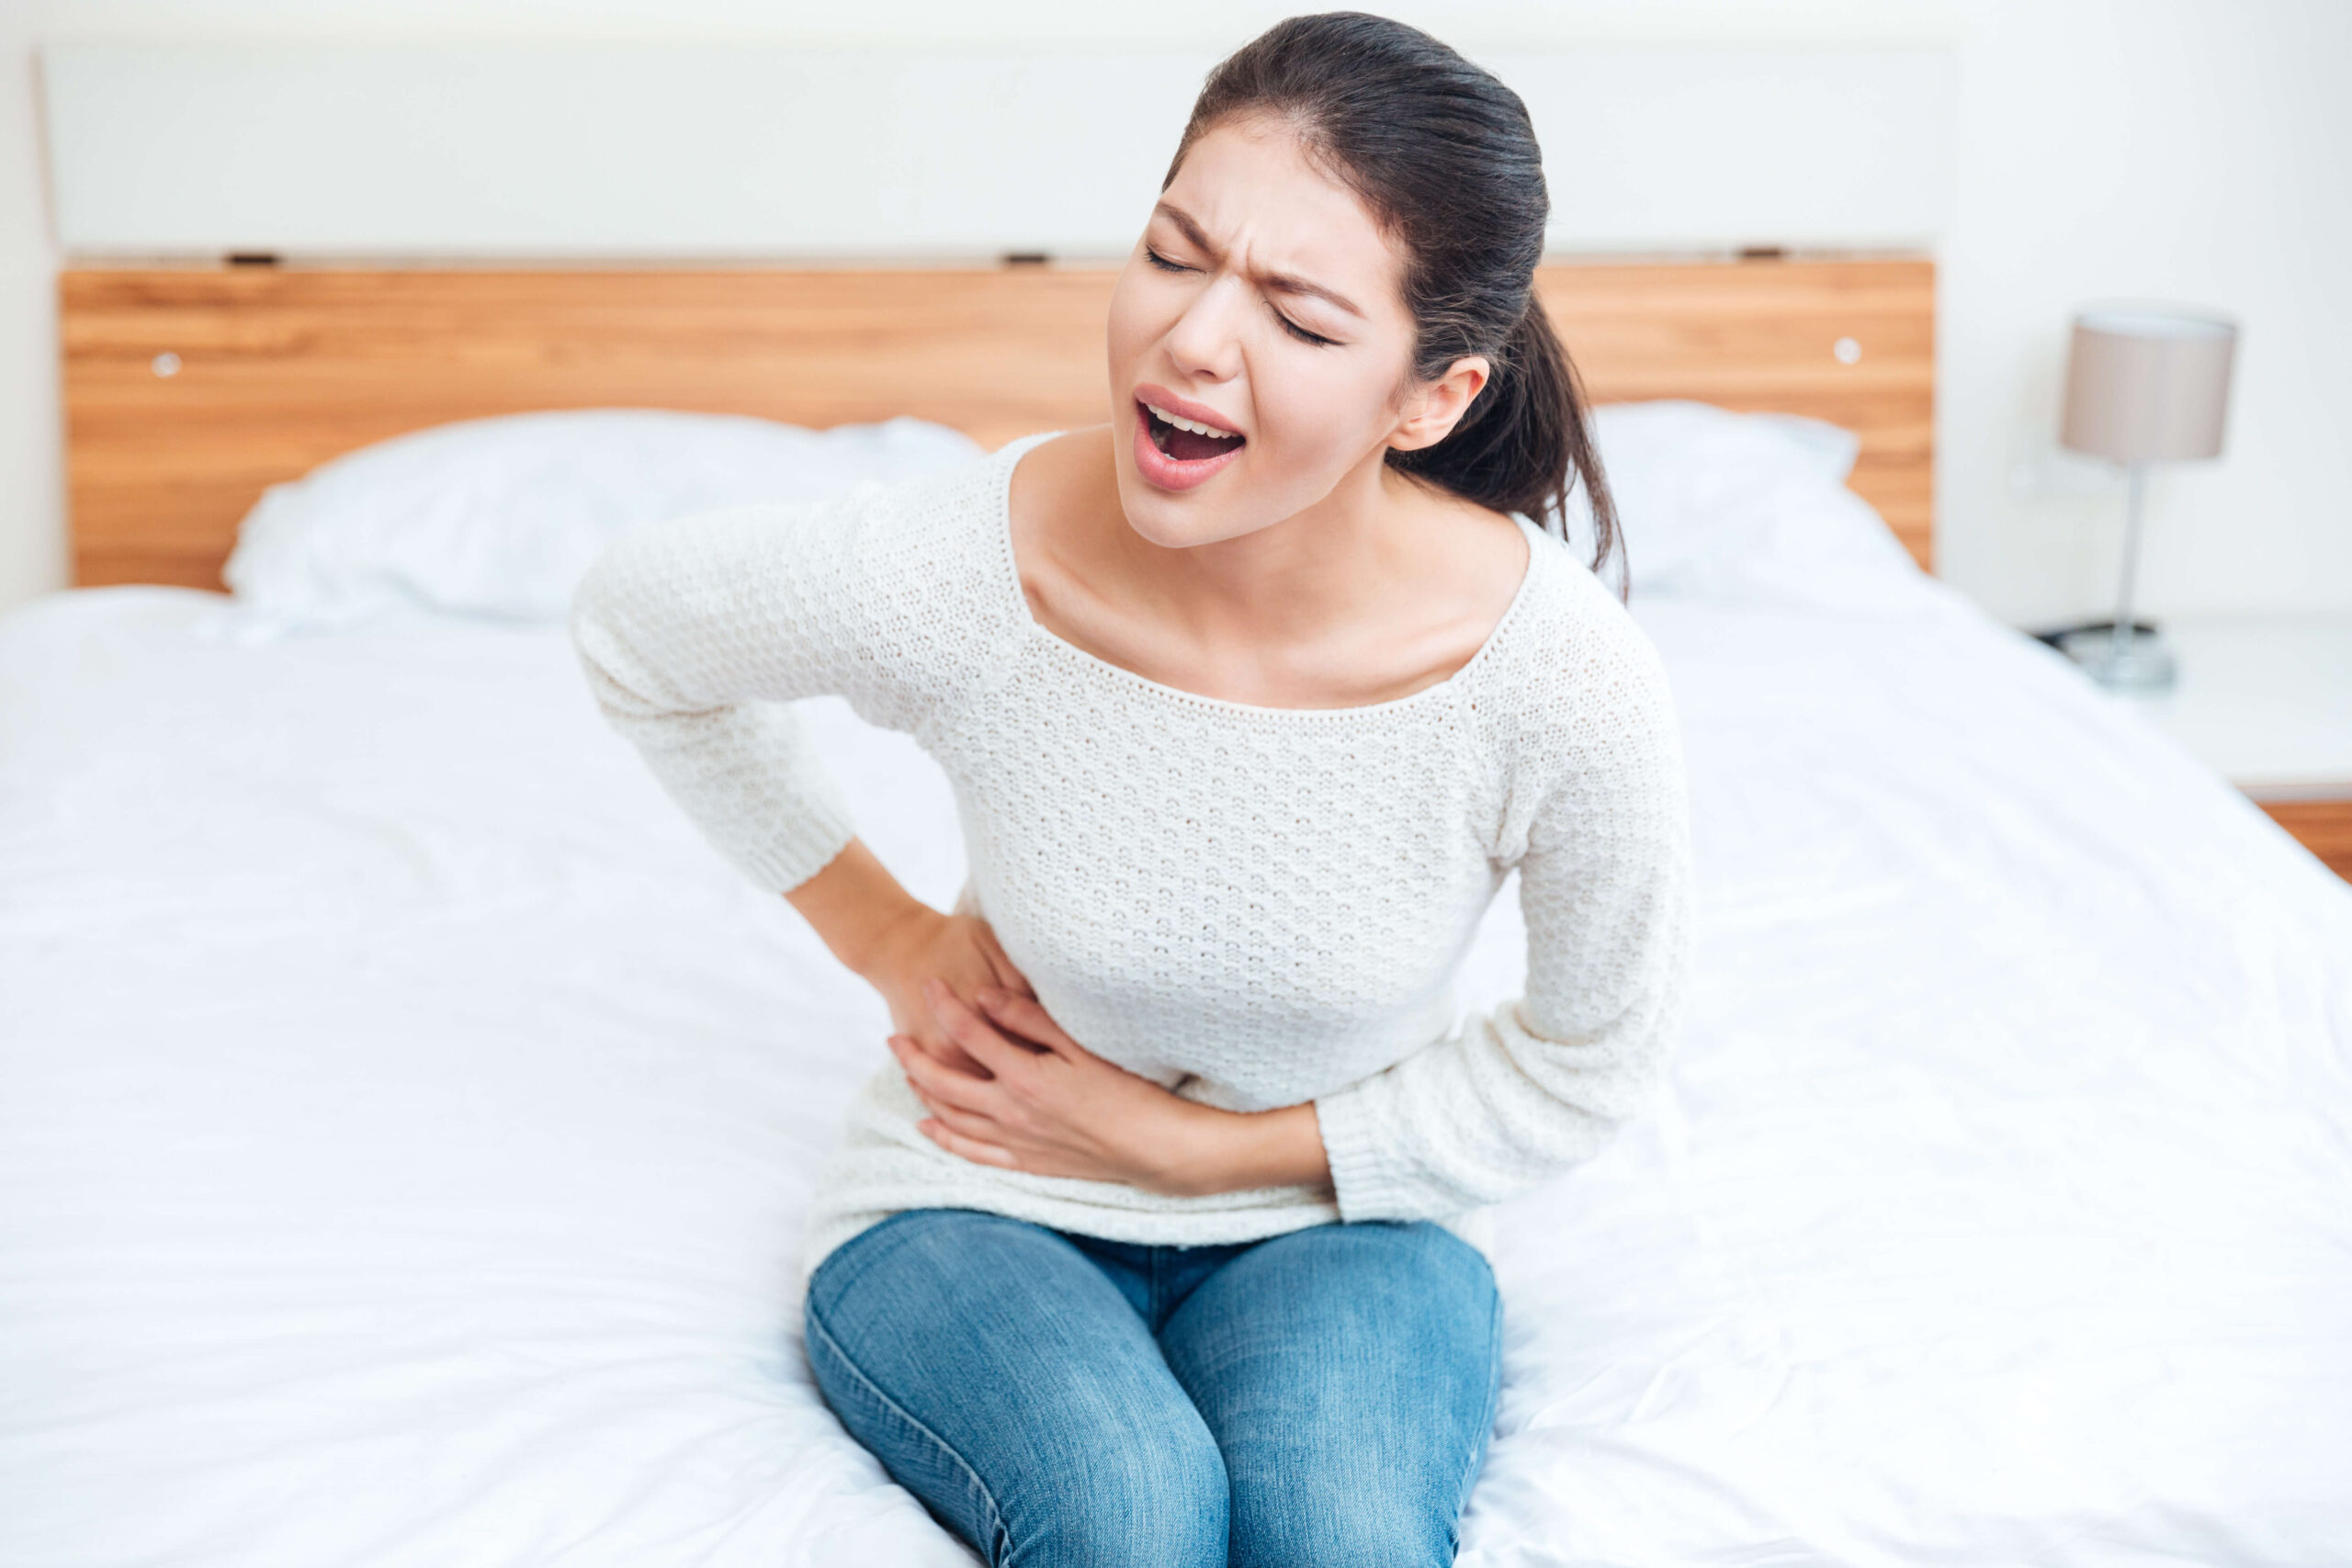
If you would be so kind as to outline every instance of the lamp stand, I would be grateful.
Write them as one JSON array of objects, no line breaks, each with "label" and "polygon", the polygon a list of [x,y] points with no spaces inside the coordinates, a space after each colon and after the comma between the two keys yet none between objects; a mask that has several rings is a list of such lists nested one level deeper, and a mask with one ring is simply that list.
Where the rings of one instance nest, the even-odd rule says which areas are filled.
[{"label": "lamp stand", "polygon": [[2113,689],[2148,692],[2170,688],[2177,677],[2177,661],[2152,629],[2143,636],[2134,623],[2132,603],[2143,512],[2146,464],[2134,461],[2128,466],[2126,525],[2116,615],[2110,625],[2084,626],[2062,637],[2059,647],[2099,683]]}]

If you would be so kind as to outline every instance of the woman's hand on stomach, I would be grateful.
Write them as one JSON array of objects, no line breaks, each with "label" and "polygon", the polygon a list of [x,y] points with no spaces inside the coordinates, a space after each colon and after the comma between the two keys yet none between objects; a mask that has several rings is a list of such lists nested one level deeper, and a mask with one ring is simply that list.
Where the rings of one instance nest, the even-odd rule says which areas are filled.
[{"label": "woman's hand on stomach", "polygon": [[943,913],[910,895],[861,841],[854,838],[825,868],[785,895],[842,963],[877,989],[889,1010],[893,1031],[943,1059],[970,1071],[978,1066],[946,1033],[922,993],[926,983],[942,982],[956,996],[974,998],[983,985],[1031,996],[1030,984],[1006,955],[987,922],[976,917]]},{"label": "woman's hand on stomach", "polygon": [[945,1029],[925,994],[930,987],[944,987],[951,996],[975,999],[985,987],[1027,998],[1031,993],[1029,983],[1005,954],[987,922],[976,917],[942,913],[920,904],[899,927],[894,929],[859,973],[883,996],[890,1012],[894,1039],[908,1039],[942,1064],[967,1072],[981,1071],[981,1066]]},{"label": "woman's hand on stomach", "polygon": [[1198,1104],[1091,1054],[1061,1030],[1027,989],[984,982],[969,992],[934,979],[922,988],[932,1023],[956,1048],[952,1056],[902,1029],[889,1043],[914,1092],[931,1114],[918,1128],[941,1147],[976,1163],[1047,1176],[1119,1182],[1169,1196],[1198,1196],[1266,1187],[1329,1184],[1329,1168],[1312,1105],[1304,1104],[1264,1112],[1234,1112]]}]

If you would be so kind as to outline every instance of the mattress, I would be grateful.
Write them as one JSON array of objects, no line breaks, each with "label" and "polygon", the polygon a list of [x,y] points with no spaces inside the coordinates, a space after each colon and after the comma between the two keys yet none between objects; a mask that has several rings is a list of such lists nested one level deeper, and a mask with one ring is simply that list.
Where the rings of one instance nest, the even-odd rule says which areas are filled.
[{"label": "mattress", "polygon": [[[0,621],[0,1561],[15,1568],[325,1568],[332,1564],[967,1564],[972,1560],[836,1426],[808,1378],[794,1291],[803,1207],[854,1088],[883,1057],[884,1012],[790,912],[722,863],[596,716],[562,635],[453,621],[250,647],[220,638],[217,599],[179,590],[107,589],[53,595]],[[1469,1568],[2341,1563],[2352,1513],[2352,891],[2125,707],[1928,579],[1891,577],[1870,605],[1636,600],[1673,678],[1690,763],[1699,900],[1694,1000],[1656,1106],[1596,1159],[1504,1208],[1496,1229],[1508,1342],[1499,1419],[1463,1530]],[[827,700],[805,705],[869,842],[918,894],[944,903],[963,873],[950,795],[922,752]],[[1508,890],[1479,936],[1460,1001],[1487,1004],[1516,987],[1521,934]]]}]

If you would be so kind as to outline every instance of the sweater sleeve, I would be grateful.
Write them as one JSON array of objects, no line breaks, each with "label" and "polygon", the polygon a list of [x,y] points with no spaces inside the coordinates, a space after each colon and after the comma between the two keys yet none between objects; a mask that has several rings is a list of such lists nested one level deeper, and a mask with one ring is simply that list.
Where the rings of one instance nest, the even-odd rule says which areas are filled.
[{"label": "sweater sleeve", "polygon": [[1687,795],[1680,744],[1662,668],[1645,641],[1638,657],[1622,662],[1558,741],[1554,774],[1530,816],[1518,869],[1528,943],[1526,992],[1377,1075],[1315,1102],[1342,1218],[1346,1221],[1438,1218],[1503,1200],[1598,1153],[1622,1123],[1640,1111],[1662,1077],[1689,971],[1690,884]]},{"label": "sweater sleeve", "polygon": [[922,563],[893,542],[887,491],[867,487],[832,502],[723,511],[632,530],[601,555],[574,596],[570,626],[592,691],[608,723],[637,748],[661,784],[722,853],[763,887],[787,892],[822,869],[854,835],[849,813],[786,702],[820,694],[844,695],[867,720],[901,730],[920,724],[941,682],[922,681]]}]

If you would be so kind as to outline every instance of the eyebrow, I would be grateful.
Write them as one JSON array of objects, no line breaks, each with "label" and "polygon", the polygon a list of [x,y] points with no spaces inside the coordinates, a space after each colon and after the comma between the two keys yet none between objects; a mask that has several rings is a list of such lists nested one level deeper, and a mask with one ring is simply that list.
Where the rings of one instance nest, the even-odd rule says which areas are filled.
[{"label": "eyebrow", "polygon": [[[1261,274],[1260,279],[1265,286],[1285,293],[1306,295],[1322,299],[1361,320],[1364,314],[1354,303],[1337,292],[1294,275],[1283,274]],[[1155,215],[1166,217],[1192,244],[1213,255],[1220,254],[1195,220],[1172,204],[1163,201],[1155,206]]]}]

